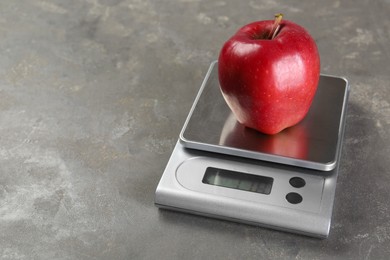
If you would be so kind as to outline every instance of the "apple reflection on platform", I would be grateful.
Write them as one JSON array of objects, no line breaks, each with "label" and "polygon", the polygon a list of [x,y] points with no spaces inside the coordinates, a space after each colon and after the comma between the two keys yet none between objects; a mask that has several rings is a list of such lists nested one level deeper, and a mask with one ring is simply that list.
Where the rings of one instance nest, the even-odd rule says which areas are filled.
[{"label": "apple reflection on platform", "polygon": [[219,143],[222,146],[234,147],[240,149],[270,154],[299,159],[307,159],[308,155],[308,133],[305,124],[300,124],[290,127],[275,135],[269,135],[263,134],[253,129],[249,128],[238,122],[232,112],[227,118],[221,132]]}]

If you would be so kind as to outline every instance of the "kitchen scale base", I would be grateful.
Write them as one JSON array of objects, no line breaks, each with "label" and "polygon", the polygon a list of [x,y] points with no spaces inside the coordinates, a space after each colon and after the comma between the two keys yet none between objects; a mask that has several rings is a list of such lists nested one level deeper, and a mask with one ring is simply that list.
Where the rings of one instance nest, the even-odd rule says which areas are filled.
[{"label": "kitchen scale base", "polygon": [[[207,128],[201,133],[196,133],[197,127],[193,119],[203,114],[202,110],[211,94],[201,95],[208,91],[215,92],[216,98],[219,90],[217,78],[217,63],[213,62],[202,85],[156,190],[155,197],[155,205],[162,208],[254,225],[326,239],[329,233],[338,172],[349,87],[345,79],[329,76],[321,75],[319,90],[312,106],[316,110],[308,117],[309,121],[295,127],[306,129],[309,133],[296,135],[293,131],[276,135],[276,141],[279,137],[284,142],[275,142],[276,152],[261,148],[251,149],[239,142],[238,148],[220,141],[226,131],[240,137],[249,137],[248,142],[258,141],[262,146],[267,138],[253,133],[245,134],[248,129],[231,127],[237,123],[223,104],[222,94],[213,101],[222,116],[222,120]],[[322,124],[322,128],[328,128],[323,124],[329,122],[333,128],[333,137],[321,140],[322,144],[304,149],[307,153],[301,156],[300,149],[288,149],[289,156],[283,153],[283,146],[295,144],[299,147],[302,142],[319,144],[317,139],[322,135],[314,135],[310,133],[313,128],[313,121]],[[325,154],[320,151],[312,151],[316,156],[306,155],[314,148],[326,147],[326,153],[334,156],[331,165],[316,159],[318,154]],[[331,115],[325,115],[322,121],[318,117],[321,111],[336,113]],[[213,121],[206,115],[204,119],[209,126]],[[330,149],[324,140],[331,141],[334,148]],[[329,97],[332,102],[325,102]],[[208,114],[219,113],[214,111]]]}]

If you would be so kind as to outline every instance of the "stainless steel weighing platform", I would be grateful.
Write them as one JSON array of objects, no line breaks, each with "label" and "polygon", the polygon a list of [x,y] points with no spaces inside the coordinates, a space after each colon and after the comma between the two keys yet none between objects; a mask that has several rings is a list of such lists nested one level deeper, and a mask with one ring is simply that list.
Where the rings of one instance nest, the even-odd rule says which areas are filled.
[{"label": "stainless steel weighing platform", "polygon": [[348,82],[344,78],[321,75],[317,92],[309,112],[303,121],[297,125],[289,128],[276,135],[265,135],[243,126],[237,122],[223,98],[219,88],[217,62],[213,62],[210,67],[181,132],[180,137],[174,149],[156,190],[155,203],[158,207],[265,227],[322,238],[326,238],[329,233],[345,123],[345,119],[349,90]]}]

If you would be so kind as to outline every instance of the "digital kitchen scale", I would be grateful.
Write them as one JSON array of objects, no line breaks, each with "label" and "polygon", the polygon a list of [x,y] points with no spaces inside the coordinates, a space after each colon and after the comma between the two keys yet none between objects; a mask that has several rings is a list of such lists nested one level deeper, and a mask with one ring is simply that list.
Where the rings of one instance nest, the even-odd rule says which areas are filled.
[{"label": "digital kitchen scale", "polygon": [[174,149],[156,190],[155,203],[158,207],[255,225],[317,237],[326,238],[329,232],[345,123],[345,118],[349,89],[347,79],[331,76],[321,75],[317,91],[311,107],[305,119],[297,125],[289,128],[276,135],[265,135],[245,127],[237,122],[223,98],[219,87],[217,63],[213,61],[193,105]]}]

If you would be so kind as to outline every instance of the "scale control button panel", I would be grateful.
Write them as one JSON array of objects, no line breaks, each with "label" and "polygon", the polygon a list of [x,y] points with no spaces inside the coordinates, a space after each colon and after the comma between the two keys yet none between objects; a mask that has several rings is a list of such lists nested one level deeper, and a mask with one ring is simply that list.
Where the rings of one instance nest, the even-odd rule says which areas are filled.
[{"label": "scale control button panel", "polygon": [[176,176],[177,182],[187,189],[196,192],[210,196],[218,196],[240,201],[238,203],[248,203],[265,204],[317,213],[319,212],[321,204],[322,195],[324,187],[324,177],[316,175],[303,174],[298,172],[299,168],[294,171],[277,168],[233,162],[223,159],[219,159],[200,156],[189,159],[180,164],[176,171]]}]

